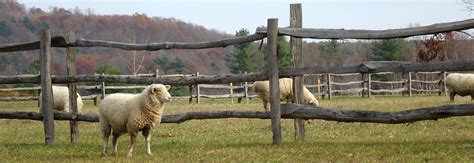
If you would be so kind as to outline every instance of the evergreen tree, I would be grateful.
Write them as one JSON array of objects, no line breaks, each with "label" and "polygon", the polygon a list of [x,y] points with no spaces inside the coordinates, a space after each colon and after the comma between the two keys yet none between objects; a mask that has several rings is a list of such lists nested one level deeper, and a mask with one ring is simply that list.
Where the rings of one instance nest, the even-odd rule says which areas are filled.
[{"label": "evergreen tree", "polygon": [[27,69],[26,72],[26,74],[35,74],[35,75],[39,73],[41,67],[41,63],[39,59],[36,59],[38,60],[33,61]]},{"label": "evergreen tree", "polygon": [[[225,59],[227,65],[232,73],[236,74],[242,72],[251,72],[255,70],[256,68],[253,62],[251,61],[253,60],[251,43],[241,43],[243,44],[238,44],[234,45],[235,49],[230,53],[226,55],[224,59]],[[243,28],[236,32],[235,36],[239,37],[242,36],[248,36],[250,32],[246,29]]]},{"label": "evergreen tree", "polygon": [[292,59],[290,52],[289,42],[283,36],[279,36],[278,38],[277,47],[277,54],[279,62],[279,67],[283,67],[285,68],[292,67],[293,64]]},{"label": "evergreen tree", "polygon": [[29,18],[25,16],[23,19],[23,23],[26,28],[30,31],[33,32],[35,32],[35,28],[33,24]]},{"label": "evergreen tree", "polygon": [[116,75],[121,75],[122,73],[119,69],[113,66],[109,65],[102,65],[98,67],[95,72],[98,74],[102,74],[103,72],[103,74]]},{"label": "evergreen tree", "polygon": [[386,40],[378,41],[373,43],[373,51],[372,55],[369,56],[369,59],[373,61],[405,61],[409,60],[408,54],[409,52],[408,50],[406,41],[402,39],[384,39]]},{"label": "evergreen tree", "polygon": [[[279,67],[283,67],[287,68],[288,67],[292,67],[293,63],[292,61],[292,57],[290,53],[290,47],[289,43],[285,38],[284,36],[278,36],[277,41],[277,54]],[[267,64],[267,47],[265,47],[261,49],[260,53],[262,53],[264,57],[263,58],[263,63]]]},{"label": "evergreen tree", "polygon": [[171,64],[171,66],[175,73],[181,74],[186,72],[188,71],[186,67],[187,67],[187,63],[185,61],[178,57],[177,56]]},{"label": "evergreen tree", "polygon": [[323,60],[325,60],[328,67],[330,65],[335,66],[342,66],[344,61],[343,53],[341,52],[340,47],[340,43],[336,40],[338,39],[331,39],[329,42],[325,43],[322,44],[319,48],[322,54]]},{"label": "evergreen tree", "polygon": [[0,21],[0,36],[1,36],[5,37],[10,35],[11,33],[11,31],[6,22],[7,21]]}]

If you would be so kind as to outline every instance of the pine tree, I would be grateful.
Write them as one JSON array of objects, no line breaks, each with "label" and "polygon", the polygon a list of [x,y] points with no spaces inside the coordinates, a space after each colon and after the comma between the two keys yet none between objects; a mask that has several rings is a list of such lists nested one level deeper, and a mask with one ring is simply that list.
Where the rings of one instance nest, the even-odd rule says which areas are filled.
[{"label": "pine tree", "polygon": [[373,52],[369,59],[373,61],[405,61],[409,60],[408,54],[409,52],[408,50],[406,41],[402,39],[385,39],[387,40],[378,41],[373,43]]},{"label": "pine tree", "polygon": [[293,63],[292,61],[292,57],[290,53],[289,42],[283,36],[279,36],[277,41],[277,54],[279,62],[279,67],[283,67],[285,68],[292,67]]},{"label": "pine tree", "polygon": [[[253,60],[251,43],[245,43],[241,44],[238,44],[234,45],[234,50],[230,53],[225,56],[225,61],[231,72],[235,74],[243,72],[251,72],[255,70],[256,68],[252,60]],[[236,37],[247,36],[249,35],[249,31],[243,28],[238,31],[237,31],[235,35]]]},{"label": "pine tree", "polygon": [[343,65],[344,60],[343,55],[340,49],[340,43],[335,39],[331,39],[329,42],[325,43],[323,43],[320,47],[319,45],[319,50],[322,52],[322,56],[325,61],[326,59],[327,66],[331,65],[334,66],[339,66]]}]

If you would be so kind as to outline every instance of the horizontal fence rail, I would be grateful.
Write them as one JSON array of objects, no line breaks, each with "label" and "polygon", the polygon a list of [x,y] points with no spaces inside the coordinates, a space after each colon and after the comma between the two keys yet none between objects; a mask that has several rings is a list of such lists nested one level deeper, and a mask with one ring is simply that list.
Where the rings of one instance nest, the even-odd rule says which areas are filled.
[{"label": "horizontal fence rail", "polygon": [[[314,107],[306,105],[294,104],[281,104],[281,117],[287,119],[293,119],[297,118],[306,119],[318,119],[342,122],[366,122],[373,123],[394,124],[407,123],[425,120],[437,120],[443,118],[458,116],[470,116],[474,115],[474,104],[452,105],[448,105],[415,109],[395,112],[388,112],[368,111],[339,109],[319,107]],[[162,118],[161,123],[180,123],[191,120],[213,119],[232,118],[245,118],[270,119],[270,112],[246,111],[214,111],[210,112],[191,112],[173,115],[163,115]],[[74,116],[70,113],[54,111],[54,120],[73,120],[89,122],[98,122],[99,120],[98,115],[94,114],[80,113]],[[15,119],[38,120],[42,120],[42,114],[37,112],[0,112],[0,119]]]},{"label": "horizontal fence rail", "polygon": [[[368,62],[356,65],[352,65],[340,67],[316,67],[296,68],[290,69],[286,68],[280,70],[279,77],[290,77],[299,76],[307,74],[343,73],[368,73],[391,72],[400,72],[405,73],[409,72],[442,71],[474,71],[474,61],[451,61],[435,62],[421,63],[407,62],[385,61],[377,61],[375,62]],[[174,78],[160,78],[138,77],[131,75],[88,75],[66,76],[52,76],[52,82],[66,84],[64,83],[83,82],[103,82],[112,83],[116,82],[134,84],[147,84],[158,83],[174,85],[212,84],[222,84],[246,82],[268,80],[268,74],[264,72],[254,72],[256,73],[238,74],[232,74],[209,76],[178,77]],[[19,76],[0,76],[0,84],[31,83],[40,83],[39,75],[30,75],[26,76],[23,75]]]},{"label": "horizontal fence rail", "polygon": [[[56,36],[51,38],[51,46],[54,47],[104,47],[115,48],[125,50],[139,50],[154,51],[168,49],[202,49],[207,48],[226,47],[226,46],[244,43],[251,42],[264,39],[267,36],[263,34],[252,34],[252,35],[233,38],[216,41],[191,43],[175,42],[156,43],[148,44],[135,44],[98,40],[92,40],[79,38],[74,42],[70,43],[66,43],[65,37],[60,36]],[[39,49],[39,41],[35,41],[33,42],[20,43],[10,44],[6,44],[0,45],[0,52],[11,52],[18,51],[35,50]]]},{"label": "horizontal fence rail", "polygon": [[[433,34],[454,31],[466,30],[469,29],[474,28],[474,19],[467,19],[467,20],[445,23],[441,23],[425,26],[398,29],[380,30],[357,30],[335,29],[323,29],[301,28],[279,28],[279,34],[289,36],[300,38],[325,39],[383,39],[400,38],[404,38],[413,36]],[[258,27],[255,33],[264,34],[268,33],[266,27]]]}]

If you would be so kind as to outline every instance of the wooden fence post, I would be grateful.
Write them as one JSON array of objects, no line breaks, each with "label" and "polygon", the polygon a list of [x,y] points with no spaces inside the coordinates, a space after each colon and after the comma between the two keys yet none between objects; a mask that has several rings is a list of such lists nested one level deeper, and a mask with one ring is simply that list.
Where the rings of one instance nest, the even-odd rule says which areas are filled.
[{"label": "wooden fence post", "polygon": [[[101,82],[101,100],[105,98],[106,90],[105,86],[105,82]],[[103,76],[104,76],[104,73],[100,74]]]},{"label": "wooden fence post", "polygon": [[367,97],[370,98],[371,96],[371,83],[372,83],[371,79],[371,75],[369,72],[368,76],[367,81],[368,79],[367,90]]},{"label": "wooden fence post", "polygon": [[332,92],[331,79],[331,75],[329,72],[327,75],[327,87],[328,91],[327,89],[328,97],[329,100],[332,99]]},{"label": "wooden fence post", "polygon": [[[246,104],[249,104],[249,100],[248,89],[248,82],[245,82],[244,85],[244,96],[246,99]],[[244,73],[247,74],[247,72]]]},{"label": "wooden fence post", "polygon": [[412,97],[412,73],[410,72],[408,72],[408,91],[409,97]]},{"label": "wooden fence post", "polygon": [[[402,84],[402,88],[406,88],[407,86],[407,82],[403,82]],[[403,72],[401,77],[403,81],[404,77],[405,79],[406,73]],[[406,92],[404,89],[402,92],[402,96],[405,96]]]},{"label": "wooden fence post", "polygon": [[280,101],[279,79],[277,51],[278,27],[278,18],[271,18],[267,20],[267,45],[268,43],[267,50],[267,58],[269,71],[270,97],[271,119],[273,138],[273,144],[282,144],[281,129],[281,121],[280,123],[281,118]]},{"label": "wooden fence post", "polygon": [[[294,67],[299,68],[303,67],[302,43],[302,39],[298,38],[290,37],[290,52],[293,57],[293,61]],[[302,28],[302,8],[301,4],[290,4],[290,27],[297,28]],[[292,87],[294,93],[293,102],[299,104],[303,104],[304,102],[303,88],[304,84],[304,76],[297,77],[293,77],[294,81]],[[304,120],[302,119],[294,119],[295,135],[295,139],[300,140],[304,140],[305,135]]]},{"label": "wooden fence post", "polygon": [[41,93],[42,97],[41,110],[43,115],[43,119],[45,138],[45,142],[47,145],[54,144],[55,140],[55,131],[54,124],[53,105],[52,85],[51,76],[51,37],[49,29],[45,29],[40,31],[40,49],[41,71],[41,86],[42,90]]},{"label": "wooden fence post", "polygon": [[[75,117],[76,117],[78,112],[77,103],[77,87],[76,83],[68,83],[69,93],[69,104],[71,112],[74,118]],[[67,56],[67,60],[66,58],[68,76],[72,77],[76,75],[76,68],[75,64],[76,62],[75,55],[76,57],[75,48],[73,47],[68,47],[66,50]],[[71,143],[77,143],[79,139],[79,129],[78,125],[79,123],[80,122],[74,120],[70,121],[70,129]],[[65,34],[65,37],[66,43],[73,43],[77,40],[75,40],[75,35],[74,31],[70,31]]]},{"label": "wooden fence post", "polygon": [[445,86],[444,82],[445,84],[444,80],[445,82],[445,71],[441,71],[438,76],[439,80],[438,86],[439,90],[438,94],[439,94],[440,97],[444,92],[445,94],[445,89],[444,84]]},{"label": "wooden fence post", "polygon": [[[200,89],[199,84],[197,84],[195,85],[196,91],[196,103],[199,104],[200,102]],[[195,75],[197,78],[199,76],[199,72],[196,72]]]},{"label": "wooden fence post", "polygon": [[188,93],[189,95],[189,99],[188,104],[191,104],[193,99],[193,85],[189,85]]},{"label": "wooden fence post", "polygon": [[[37,106],[40,107],[41,107],[41,100],[43,99],[39,98],[37,102]],[[40,97],[41,93],[41,89],[39,89],[37,93],[38,93],[38,97]],[[41,83],[40,86],[41,88]],[[39,72],[39,74],[40,74],[40,73]],[[41,75],[40,76],[41,78]]]},{"label": "wooden fence post", "polygon": [[232,105],[234,103],[233,94],[233,83],[229,83],[229,89],[230,93],[231,103]]},{"label": "wooden fence post", "polygon": [[319,75],[317,78],[316,85],[317,83],[317,87],[318,99],[321,99],[321,82],[319,78]]},{"label": "wooden fence post", "polygon": [[95,96],[94,101],[94,106],[97,106],[99,101],[100,101],[100,97],[99,96]]},{"label": "wooden fence post", "polygon": [[443,71],[443,90],[446,97],[448,95],[446,83],[447,72],[445,71]]},{"label": "wooden fence post", "polygon": [[361,73],[362,88],[363,88],[361,95],[363,99],[364,98],[366,93],[368,89],[366,88],[367,84],[366,80],[365,79],[366,74],[365,73]]}]

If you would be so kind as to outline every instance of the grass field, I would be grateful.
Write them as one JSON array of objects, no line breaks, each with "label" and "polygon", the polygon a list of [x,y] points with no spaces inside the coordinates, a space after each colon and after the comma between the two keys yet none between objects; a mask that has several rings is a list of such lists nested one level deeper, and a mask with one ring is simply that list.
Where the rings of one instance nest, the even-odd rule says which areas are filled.
[{"label": "grass field", "polygon": [[[198,120],[189,121],[179,124],[162,124],[155,130],[152,140],[152,148],[153,156],[146,155],[143,137],[140,135],[132,158],[126,158],[126,150],[128,142],[128,135],[122,136],[119,140],[119,155],[115,157],[105,157],[101,156],[102,144],[97,123],[80,122],[80,142],[72,145],[69,138],[69,123],[65,121],[56,121],[56,144],[45,146],[42,125],[41,121],[19,120],[0,120],[0,162],[95,162],[100,161],[117,162],[159,161],[163,162],[202,161],[222,162],[241,161],[273,162],[278,161],[288,162],[351,161],[387,161],[391,162],[396,161],[408,162],[441,161],[474,162],[474,116],[442,119],[435,121],[423,121],[414,123],[390,125],[386,124],[354,123],[346,123],[318,120],[312,120],[306,127],[306,136],[305,141],[294,141],[293,136],[293,120],[282,120],[283,145],[272,145],[272,138],[270,120],[242,119]],[[411,98],[390,96],[376,96],[370,99],[357,97],[337,97],[331,100],[320,100],[321,105],[326,107],[365,110],[388,111],[396,111],[431,106],[450,104],[447,97],[441,96],[416,96]],[[193,111],[235,110],[254,110],[262,111],[263,107],[259,100],[253,99],[250,104],[230,104],[230,100],[205,100],[199,105],[194,104],[188,105],[186,100],[175,100],[166,106],[165,114],[172,114]],[[38,110],[36,102],[0,102],[0,111],[34,111]],[[85,112],[96,113],[98,107],[87,101],[85,107]],[[471,103],[470,98],[462,98],[456,97],[456,104]]]}]

